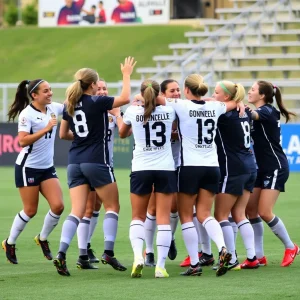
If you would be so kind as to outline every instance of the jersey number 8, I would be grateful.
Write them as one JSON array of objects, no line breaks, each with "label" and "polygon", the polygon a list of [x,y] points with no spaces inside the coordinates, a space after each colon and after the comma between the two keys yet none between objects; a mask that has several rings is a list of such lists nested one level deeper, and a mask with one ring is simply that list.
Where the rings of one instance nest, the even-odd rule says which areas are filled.
[{"label": "jersey number 8", "polygon": [[89,133],[87,124],[86,117],[84,112],[80,110],[77,111],[76,110],[73,119],[73,120],[75,127],[76,134],[80,137],[86,137],[88,134]]}]

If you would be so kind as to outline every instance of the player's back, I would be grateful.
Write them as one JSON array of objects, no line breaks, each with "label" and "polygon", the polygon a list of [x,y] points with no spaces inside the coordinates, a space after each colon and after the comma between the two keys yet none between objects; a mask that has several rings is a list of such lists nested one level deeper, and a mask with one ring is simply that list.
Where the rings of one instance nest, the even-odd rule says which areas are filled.
[{"label": "player's back", "polygon": [[252,136],[254,141],[254,145],[253,145],[258,167],[261,171],[278,169],[284,168],[288,168],[288,164],[287,159],[283,151],[281,143],[280,112],[270,104],[266,104],[256,110],[259,116],[259,120],[253,122],[253,127]]},{"label": "player's back", "polygon": [[108,150],[107,143],[108,121],[107,110],[111,109],[113,104],[114,98],[112,97],[94,97],[87,95],[83,95],[76,105],[73,118],[64,111],[64,119],[68,121],[70,128],[74,135],[74,140],[72,143],[69,153],[69,164],[74,163],[96,163],[109,164]]},{"label": "player's back", "polygon": [[150,116],[147,122],[144,121],[144,107],[140,106],[131,106],[126,111],[124,117],[124,121],[127,125],[131,124],[134,137],[135,146],[134,147],[132,165],[132,171],[149,170],[174,170],[174,162],[171,147],[171,136],[172,124],[175,118],[175,113],[172,108],[163,106],[157,106],[154,112]]},{"label": "player's back", "polygon": [[224,103],[215,101],[202,101],[175,99],[167,99],[166,104],[171,106],[174,108],[179,119],[178,124],[178,129],[181,142],[181,166],[218,166],[216,147],[214,140],[216,134],[217,122],[220,115],[226,112],[226,107]]},{"label": "player's back", "polygon": [[215,141],[217,145],[219,165],[220,164],[221,173],[225,175],[231,175],[248,174],[256,171],[256,168],[253,155],[250,151],[250,141],[251,143],[250,132],[251,124],[250,113],[246,112],[243,116],[239,116],[239,112],[236,110],[232,110],[221,116],[218,121],[218,128]]}]

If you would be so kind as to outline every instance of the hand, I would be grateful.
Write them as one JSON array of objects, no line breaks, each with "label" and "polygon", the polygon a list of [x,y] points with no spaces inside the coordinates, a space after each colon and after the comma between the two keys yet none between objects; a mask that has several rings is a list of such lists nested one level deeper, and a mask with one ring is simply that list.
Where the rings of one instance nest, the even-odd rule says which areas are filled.
[{"label": "hand", "polygon": [[121,112],[120,107],[115,107],[117,108],[113,108],[113,109],[108,111],[111,115],[116,116],[120,116],[121,114]]},{"label": "hand", "polygon": [[131,105],[136,106],[145,104],[144,103],[144,99],[141,94],[136,94],[138,95],[135,95],[133,100],[131,104]]},{"label": "hand", "polygon": [[57,126],[57,120],[56,118],[52,118],[50,119],[48,125],[44,128],[48,131],[47,132],[51,131],[54,126]]},{"label": "hand", "polygon": [[135,58],[128,56],[130,57],[125,58],[124,65],[121,63],[121,71],[123,74],[124,75],[129,75],[129,77],[132,73],[135,66],[137,62],[133,59]]}]

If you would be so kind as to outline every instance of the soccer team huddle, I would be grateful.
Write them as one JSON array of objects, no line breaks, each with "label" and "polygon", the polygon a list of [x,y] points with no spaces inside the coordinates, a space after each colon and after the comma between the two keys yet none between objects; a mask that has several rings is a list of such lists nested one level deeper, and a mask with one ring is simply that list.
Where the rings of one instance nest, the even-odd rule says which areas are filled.
[{"label": "soccer team huddle", "polygon": [[[99,262],[91,247],[91,239],[97,223],[100,209],[103,204],[105,212],[103,224],[104,238],[104,250],[101,261],[119,271],[127,270],[115,256],[114,248],[117,232],[120,206],[118,191],[113,169],[113,143],[116,126],[121,138],[134,137],[134,145],[130,179],[130,196],[132,211],[132,219],[129,229],[129,237],[134,254],[131,278],[141,278],[144,266],[154,267],[156,278],[169,278],[165,265],[167,256],[173,261],[177,255],[175,232],[179,219],[188,256],[180,265],[187,268],[179,275],[188,276],[198,276],[202,274],[202,266],[213,266],[217,276],[222,276],[229,270],[252,269],[267,265],[263,244],[263,220],[284,245],[285,251],[281,266],[290,266],[299,252],[299,247],[292,242],[282,220],[273,213],[273,208],[289,177],[288,162],[280,144],[280,114],[288,121],[293,114],[284,108],[279,87],[263,80],[254,82],[248,93],[248,102],[254,105],[254,109],[243,104],[246,94],[244,86],[225,80],[218,82],[211,97],[206,96],[208,88],[200,74],[192,74],[186,77],[182,92],[176,80],[168,79],[161,83],[148,79],[141,83],[140,94],[136,95],[123,115],[119,108],[130,103],[130,78],[136,63],[132,57],[127,57],[121,67],[123,82],[121,94],[115,97],[109,97],[106,83],[93,69],[83,68],[75,72],[75,81],[68,87],[64,104],[52,102],[52,91],[48,82],[42,79],[24,80],[19,84],[14,101],[8,113],[9,120],[14,120],[18,116],[18,134],[21,151],[15,163],[15,181],[23,203],[23,209],[15,217],[8,238],[1,242],[8,261],[14,264],[18,263],[15,251],[17,238],[37,211],[40,192],[46,199],[51,207],[45,217],[42,229],[35,239],[47,259],[52,260],[59,275],[70,276],[66,262],[66,253],[73,238],[77,231],[79,254],[76,267],[84,269],[98,269],[94,264]],[[63,224],[58,252],[54,260],[49,247],[48,237],[58,223],[64,208],[62,193],[53,162],[54,146],[58,116],[62,116],[59,134],[60,138],[72,141],[69,152],[67,174],[71,203],[71,211]],[[242,264],[238,261],[235,244],[238,230],[244,242],[246,258]],[[211,240],[216,244],[219,253],[216,262],[211,249]],[[157,260],[154,256],[154,237],[156,230]],[[276,101],[279,111],[272,105]],[[214,204],[214,216],[210,213]]]}]

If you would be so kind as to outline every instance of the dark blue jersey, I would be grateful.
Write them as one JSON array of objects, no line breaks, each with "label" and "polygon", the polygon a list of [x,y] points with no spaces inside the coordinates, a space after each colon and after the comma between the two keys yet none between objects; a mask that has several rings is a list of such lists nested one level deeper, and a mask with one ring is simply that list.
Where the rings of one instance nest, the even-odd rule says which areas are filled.
[{"label": "dark blue jersey", "polygon": [[284,168],[288,168],[288,162],[280,143],[281,138],[280,117],[280,112],[270,104],[267,104],[260,107],[256,110],[259,116],[259,120],[253,122],[253,129],[252,136],[254,143],[254,151],[259,171],[272,171],[278,169]]},{"label": "dark blue jersey", "polygon": [[250,113],[246,112],[241,118],[238,111],[232,110],[221,116],[218,120],[218,128],[215,141],[217,146],[218,158],[222,176],[247,174],[249,173],[256,172],[256,167],[253,155],[250,150],[250,130],[251,122]]},{"label": "dark blue jersey", "polygon": [[70,148],[68,162],[69,164],[84,163],[92,163],[109,164],[109,159],[107,141],[108,121],[107,110],[111,110],[114,101],[113,97],[83,95],[77,103],[73,117],[69,116],[65,110],[63,114],[63,119],[68,121],[70,128],[74,135],[74,140]]}]

